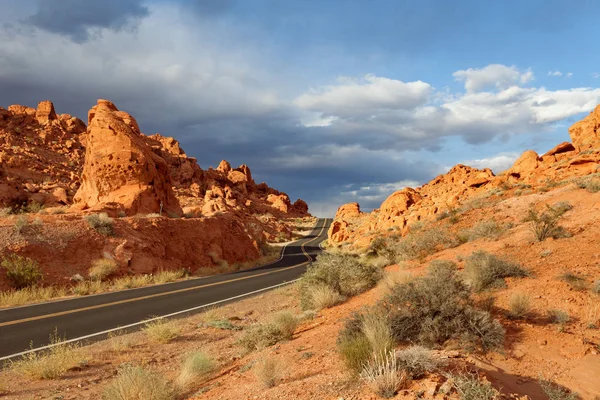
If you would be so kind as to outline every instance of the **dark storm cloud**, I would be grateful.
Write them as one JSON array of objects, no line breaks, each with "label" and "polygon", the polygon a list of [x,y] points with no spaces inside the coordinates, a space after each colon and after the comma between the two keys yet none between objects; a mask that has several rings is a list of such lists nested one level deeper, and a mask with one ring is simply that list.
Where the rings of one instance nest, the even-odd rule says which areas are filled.
[{"label": "dark storm cloud", "polygon": [[82,42],[88,39],[95,28],[106,28],[117,30],[127,27],[133,19],[148,16],[148,10],[141,0],[106,0],[96,1],[74,0],[38,0],[36,12],[27,21],[38,28],[70,37],[73,41]]}]

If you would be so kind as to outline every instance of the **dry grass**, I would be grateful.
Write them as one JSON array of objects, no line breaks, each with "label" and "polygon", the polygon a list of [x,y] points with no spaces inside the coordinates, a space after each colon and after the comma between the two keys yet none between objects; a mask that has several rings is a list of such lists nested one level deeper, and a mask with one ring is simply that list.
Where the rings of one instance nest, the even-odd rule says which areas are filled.
[{"label": "dry grass", "polygon": [[4,307],[17,306],[30,303],[46,301],[59,297],[63,297],[67,295],[67,288],[49,286],[47,287],[39,287],[35,286],[33,287],[28,287],[18,290],[0,291],[0,307]]},{"label": "dry grass", "polygon": [[94,214],[86,216],[85,219],[88,223],[90,227],[97,231],[99,233],[105,236],[114,236],[113,219],[109,217],[106,213],[100,213],[98,214]]},{"label": "dry grass", "polygon": [[499,226],[497,222],[493,220],[489,220],[487,221],[483,221],[474,226],[470,229],[463,231],[459,236],[462,241],[472,241],[480,238],[497,239],[499,238],[503,231],[503,228]]},{"label": "dry grass", "polygon": [[186,356],[183,362],[182,368],[176,382],[177,386],[183,390],[187,390],[192,385],[194,381],[201,377],[206,375],[215,369],[216,365],[212,358],[204,352],[200,351],[195,351]]},{"label": "dry grass", "polygon": [[559,279],[567,283],[575,290],[582,291],[587,289],[587,283],[585,279],[571,272],[566,272],[559,276]]},{"label": "dry grass", "polygon": [[95,260],[89,270],[89,276],[91,280],[103,281],[118,270],[118,265],[114,260],[105,258]]},{"label": "dry grass", "polygon": [[382,279],[379,285],[380,290],[384,296],[385,295],[388,294],[392,289],[398,285],[403,284],[413,279],[413,275],[407,271],[397,270],[391,270],[385,271]]},{"label": "dry grass", "polygon": [[20,289],[33,286],[40,282],[43,278],[43,275],[36,261],[26,257],[20,256],[16,254],[9,254],[1,261],[0,266],[5,270],[6,276],[15,289]]},{"label": "dry grass", "polygon": [[415,345],[396,352],[397,364],[398,369],[406,371],[412,379],[417,379],[421,377],[426,373],[435,371],[443,364],[442,360],[432,355],[429,349],[421,346]]},{"label": "dry grass", "polygon": [[238,343],[248,351],[252,351],[271,346],[283,340],[290,340],[299,323],[298,318],[288,311],[283,311],[275,315],[268,323],[256,324],[245,330],[244,335],[239,339]]},{"label": "dry grass", "polygon": [[478,375],[474,376],[468,375],[457,375],[453,377],[453,381],[454,387],[458,393],[461,400],[492,400],[498,398],[499,394],[492,386],[489,382],[485,382],[480,380]]},{"label": "dry grass", "polygon": [[362,331],[369,342],[372,350],[377,355],[385,355],[393,348],[394,342],[393,332],[390,324],[389,317],[381,311],[373,310],[375,311],[364,314],[362,320]]},{"label": "dry grass", "polygon": [[407,376],[404,371],[399,372],[397,367],[396,358],[393,352],[389,352],[381,355],[375,355],[374,359],[364,367],[360,375],[362,380],[378,395],[384,398],[391,398],[395,396],[397,392],[407,384]]},{"label": "dry grass", "polygon": [[57,345],[46,352],[33,352],[25,355],[19,360],[10,362],[10,367],[14,372],[32,379],[40,380],[47,379],[58,379],[70,369],[78,365],[80,359],[79,348],[76,344],[65,344],[56,331],[50,337],[50,344]]},{"label": "dry grass", "polygon": [[549,380],[541,379],[540,382],[540,386],[548,398],[550,400],[575,400],[580,399],[577,393],[571,392],[567,389]]},{"label": "dry grass", "polygon": [[528,276],[528,272],[526,271],[517,264],[504,260],[484,251],[476,251],[466,260],[464,272],[470,285],[477,292],[493,287],[505,286],[504,278],[511,277],[524,277]]},{"label": "dry grass", "polygon": [[272,320],[272,324],[281,332],[281,335],[284,340],[288,340],[292,338],[294,332],[299,324],[299,320],[291,311],[285,310],[281,311],[274,316]]},{"label": "dry grass", "polygon": [[255,375],[260,382],[267,388],[273,387],[277,385],[282,376],[282,369],[280,363],[274,358],[270,357],[266,357],[257,362],[253,369]]},{"label": "dry grass", "polygon": [[165,380],[159,375],[141,367],[126,364],[119,369],[117,376],[106,388],[102,397],[103,400],[174,400],[174,395],[173,390]]},{"label": "dry grass", "polygon": [[332,307],[343,302],[346,299],[336,291],[329,286],[321,285],[315,285],[310,288],[310,301],[314,310],[319,311],[323,309]]},{"label": "dry grass", "polygon": [[153,282],[157,284],[172,282],[179,280],[187,275],[187,271],[183,269],[181,269],[174,271],[161,271],[157,273],[157,274],[153,276]]},{"label": "dry grass", "polygon": [[161,318],[146,323],[143,330],[152,341],[163,344],[169,343],[179,337],[181,332],[180,328],[176,325],[176,321],[168,320]]},{"label": "dry grass", "polygon": [[513,319],[526,319],[531,311],[531,301],[530,297],[525,294],[521,293],[515,293],[510,296],[509,305],[508,316]]}]

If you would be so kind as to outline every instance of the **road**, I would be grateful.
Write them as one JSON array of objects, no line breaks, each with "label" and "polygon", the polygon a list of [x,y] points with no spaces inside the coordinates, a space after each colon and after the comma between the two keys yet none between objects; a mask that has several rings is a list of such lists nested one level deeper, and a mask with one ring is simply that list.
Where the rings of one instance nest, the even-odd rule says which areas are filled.
[{"label": "road", "polygon": [[279,260],[270,264],[245,271],[115,292],[55,301],[44,303],[0,310],[0,360],[4,360],[29,352],[31,341],[34,350],[44,349],[48,344],[50,334],[56,329],[59,335],[71,341],[89,342],[103,339],[109,332],[120,329],[134,330],[139,329],[143,322],[151,318],[183,316],[213,305],[226,303],[295,280],[305,271],[308,264],[320,251],[319,245],[326,237],[331,219],[319,219],[315,227],[309,235],[286,246]]}]

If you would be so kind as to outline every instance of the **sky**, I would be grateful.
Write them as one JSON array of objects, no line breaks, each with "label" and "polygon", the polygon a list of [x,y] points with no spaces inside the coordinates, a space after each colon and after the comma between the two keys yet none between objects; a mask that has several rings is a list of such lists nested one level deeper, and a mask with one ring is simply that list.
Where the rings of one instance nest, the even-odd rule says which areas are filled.
[{"label": "sky", "polygon": [[201,168],[216,167],[221,159],[250,166],[255,179],[308,202],[312,214],[331,217],[341,204],[357,201],[365,211],[377,208],[388,195],[407,186],[420,186],[459,163],[502,172],[527,148],[543,153],[568,138],[568,127],[600,104],[600,54],[595,46],[600,2],[592,0],[504,0],[500,2],[465,0],[62,0],[1,0],[0,27],[0,105],[21,104],[35,107],[40,100],[53,100],[57,111],[87,119],[87,111],[102,97],[135,116],[144,134],[160,133],[177,138],[188,155],[197,158]]}]

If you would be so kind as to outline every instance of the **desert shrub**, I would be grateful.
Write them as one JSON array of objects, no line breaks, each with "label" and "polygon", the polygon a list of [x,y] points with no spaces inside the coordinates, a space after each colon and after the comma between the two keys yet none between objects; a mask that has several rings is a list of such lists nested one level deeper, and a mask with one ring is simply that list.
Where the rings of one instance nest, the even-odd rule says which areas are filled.
[{"label": "desert shrub", "polygon": [[565,212],[569,210],[559,203],[559,205],[551,207],[552,206],[546,205],[547,209],[541,213],[534,208],[529,209],[527,217],[525,218],[525,222],[530,222],[530,229],[533,233],[536,239],[541,242],[550,237],[556,238],[565,237],[566,233],[565,229],[558,225],[559,220]]},{"label": "desert shrub", "polygon": [[143,330],[152,341],[164,344],[172,341],[177,338],[180,334],[180,330],[175,324],[175,322],[161,318],[152,321],[148,321],[144,326]]},{"label": "desert shrub", "polygon": [[393,334],[389,318],[382,310],[375,309],[370,312],[366,313],[362,316],[362,332],[369,342],[373,353],[377,355],[383,355],[388,353],[393,348],[394,340]]},{"label": "desert shrub", "polygon": [[275,359],[271,357],[266,357],[257,362],[254,368],[254,374],[265,387],[270,388],[276,386],[278,382],[281,378],[281,366],[279,362]]},{"label": "desert shrub", "polygon": [[106,388],[102,396],[103,400],[172,400],[174,396],[173,390],[161,375],[152,372],[140,366],[134,366],[129,364],[125,364],[119,368],[117,376],[113,380]]},{"label": "desert shrub", "polygon": [[524,294],[520,293],[516,293],[511,296],[509,303],[509,308],[508,315],[510,318],[517,319],[526,318],[531,310],[531,304],[530,297]]},{"label": "desert shrub", "polygon": [[97,231],[99,233],[105,236],[114,236],[113,219],[109,217],[106,213],[100,213],[98,214],[92,214],[85,217],[85,219],[90,227]]},{"label": "desert shrub", "polygon": [[600,294],[600,280],[596,280],[592,286],[591,291],[596,294]]},{"label": "desert shrub", "polygon": [[355,374],[359,374],[364,366],[371,358],[373,354],[373,350],[370,342],[363,332],[363,314],[355,312],[346,321],[343,329],[340,332],[337,341],[338,350],[346,368]]},{"label": "desert shrub", "polygon": [[578,181],[577,184],[579,188],[586,189],[588,192],[593,193],[600,192],[600,179],[590,178],[583,178]]},{"label": "desert shrub", "polygon": [[358,257],[345,254],[322,253],[319,258],[308,267],[307,271],[302,277],[299,288],[300,300],[303,309],[314,309],[313,292],[315,287],[319,287],[326,286],[333,290],[343,297],[349,297],[360,293],[374,286],[381,277],[382,273],[381,269],[375,267],[361,262]]},{"label": "desert shrub", "polygon": [[560,325],[560,330],[564,329],[564,327],[570,320],[570,316],[567,312],[562,310],[553,309],[548,311],[548,319],[550,323],[556,324]]},{"label": "desert shrub", "polygon": [[473,376],[464,374],[466,375],[459,375],[453,376],[453,381],[454,387],[458,393],[461,400],[492,400],[498,398],[499,393],[495,390],[489,382],[481,381],[478,376]]},{"label": "desert shrub", "polygon": [[577,393],[571,392],[567,389],[549,380],[541,379],[539,382],[543,392],[545,393],[549,400],[576,400],[580,398]]},{"label": "desert shrub", "polygon": [[29,258],[14,254],[10,254],[3,259],[0,265],[5,271],[8,279],[13,287],[17,289],[21,289],[26,287],[30,287],[42,281],[43,275],[36,261]]},{"label": "desert shrub", "polygon": [[108,277],[113,274],[118,270],[118,266],[116,262],[111,259],[104,258],[95,260],[89,270],[89,275],[90,279],[100,281],[104,280]]},{"label": "desert shrub", "polygon": [[395,261],[403,261],[417,259],[422,259],[443,249],[457,246],[459,242],[457,238],[446,230],[440,228],[434,229],[416,231],[412,231],[398,242],[394,247],[393,251],[396,255]]},{"label": "desert shrub", "polygon": [[360,375],[361,379],[379,396],[385,398],[393,398],[399,390],[406,384],[407,380],[405,371],[399,372],[396,363],[396,358],[393,352],[389,352],[379,355],[375,355],[374,359],[365,365]]},{"label": "desert shrub", "polygon": [[431,264],[427,274],[395,287],[383,302],[389,309],[393,331],[397,340],[401,342],[422,344],[426,346],[437,345],[442,345],[449,340],[458,340],[466,347],[470,349],[480,349],[484,351],[501,347],[504,339],[504,329],[500,323],[492,318],[488,312],[475,309],[470,296],[470,290],[463,282],[451,262]]},{"label": "desert shrub", "polygon": [[209,320],[203,325],[217,329],[226,330],[241,330],[241,328],[235,325],[230,321],[226,319],[211,319],[213,320]]},{"label": "desert shrub", "polygon": [[250,326],[249,328],[244,331],[244,335],[239,339],[238,343],[248,351],[260,350],[260,349],[274,345],[280,341],[284,340],[284,335],[278,327],[271,323],[264,323]]},{"label": "desert shrub", "polygon": [[15,232],[18,234],[24,234],[26,230],[29,225],[28,219],[26,216],[22,215],[16,219],[14,227],[15,227]]},{"label": "desert shrub", "polygon": [[282,335],[283,339],[288,340],[292,338],[295,331],[299,324],[298,318],[290,311],[286,310],[281,311],[274,316],[271,323],[278,328]]},{"label": "desert shrub", "polygon": [[413,275],[407,271],[397,270],[391,271],[387,270],[389,271],[385,271],[382,279],[380,285],[384,293],[387,293],[395,287],[396,285],[404,283],[412,279]]},{"label": "desert shrub", "polygon": [[317,311],[334,306],[342,302],[346,299],[342,296],[335,290],[328,286],[322,285],[317,285],[315,286],[311,286],[309,295],[310,297],[312,308]]},{"label": "desert shrub", "polygon": [[428,372],[436,371],[442,364],[441,360],[431,354],[430,350],[421,346],[415,345],[396,352],[397,364],[398,369],[406,371],[410,378],[414,379],[418,379]]},{"label": "desert shrub", "polygon": [[47,352],[34,352],[26,354],[20,359],[9,363],[10,368],[15,372],[33,379],[43,380],[48,379],[56,379],[62,376],[70,369],[78,365],[79,360],[77,356],[78,346],[74,344],[68,344],[59,336],[56,330],[50,337],[50,344],[54,346]]},{"label": "desert shrub", "polygon": [[569,284],[572,288],[576,290],[581,291],[585,290],[587,288],[587,284],[585,279],[571,272],[566,272],[559,276],[559,279]]},{"label": "desert shrub", "polygon": [[476,291],[481,291],[493,287],[504,286],[504,278],[511,277],[527,277],[529,273],[517,264],[504,260],[484,251],[477,251],[467,258],[465,265],[465,275],[471,287]]},{"label": "desert shrub", "polygon": [[178,386],[182,388],[187,388],[196,379],[211,372],[215,369],[215,363],[209,355],[201,351],[194,351],[186,356],[183,362],[182,368],[177,379]]},{"label": "desert shrub", "polygon": [[492,220],[484,221],[477,224],[471,228],[459,234],[459,238],[462,238],[462,241],[472,241],[480,238],[484,238],[497,239],[501,234],[503,230],[496,221]]},{"label": "desert shrub", "polygon": [[28,213],[39,213],[44,207],[43,205],[35,201],[29,202],[26,206],[21,209],[21,212]]}]

